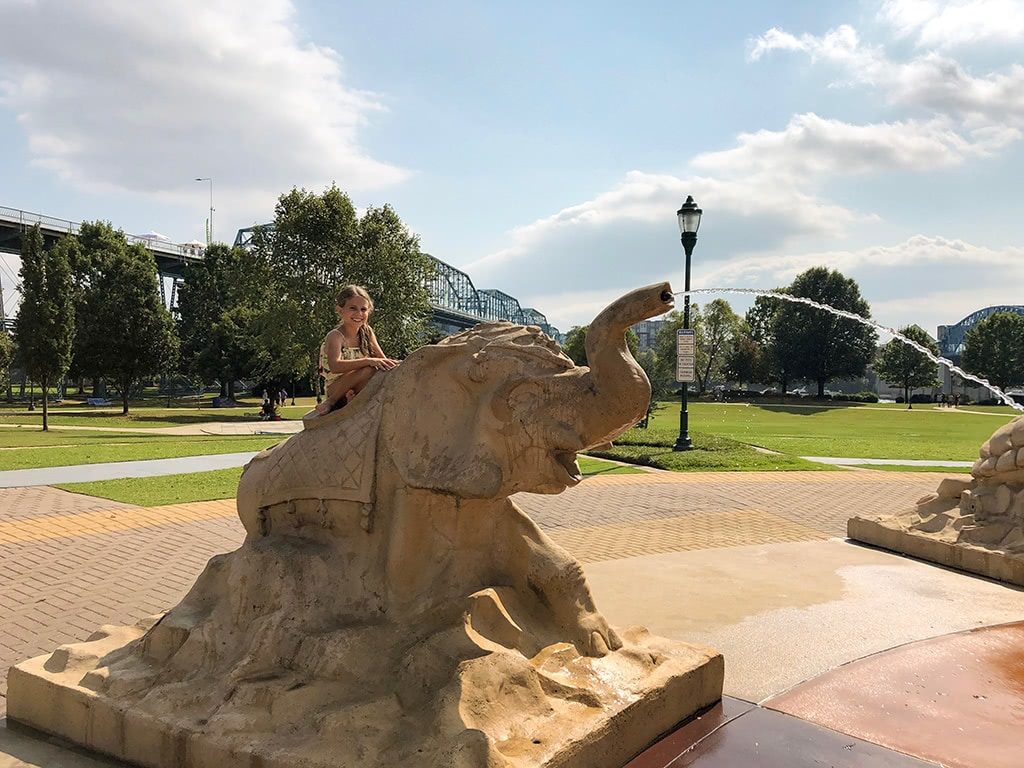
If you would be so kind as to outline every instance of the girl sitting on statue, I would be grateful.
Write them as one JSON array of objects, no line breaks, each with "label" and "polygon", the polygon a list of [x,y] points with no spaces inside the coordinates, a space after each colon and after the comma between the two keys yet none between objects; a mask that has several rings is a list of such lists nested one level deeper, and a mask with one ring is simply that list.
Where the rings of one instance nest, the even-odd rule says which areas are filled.
[{"label": "girl sitting on statue", "polygon": [[320,370],[325,379],[325,399],[306,418],[324,415],[345,405],[360,392],[377,372],[394,368],[400,361],[388,358],[382,350],[368,321],[373,310],[373,301],[366,289],[360,286],[350,285],[341,289],[337,295],[335,308],[340,322],[326,336],[320,350]]}]

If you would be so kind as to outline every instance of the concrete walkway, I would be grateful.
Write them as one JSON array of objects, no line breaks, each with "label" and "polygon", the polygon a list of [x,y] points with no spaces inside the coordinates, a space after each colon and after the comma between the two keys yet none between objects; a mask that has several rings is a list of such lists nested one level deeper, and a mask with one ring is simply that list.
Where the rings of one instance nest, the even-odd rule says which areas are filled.
[{"label": "concrete walkway", "polygon": [[813,462],[836,466],[880,465],[922,467],[972,468],[974,462],[966,461],[908,459],[853,458],[809,456],[799,457]]},{"label": "concrete walkway", "polygon": [[[598,605],[614,625],[642,624],[661,635],[714,646],[726,654],[726,694],[751,702],[761,701],[848,661],[918,639],[1024,618],[1024,591],[840,540],[851,514],[900,510],[936,486],[942,475],[898,472],[815,471],[628,474],[592,478],[558,496],[517,494],[515,499],[545,532],[582,562]],[[94,507],[96,499],[83,499],[81,510],[72,503],[75,495],[41,489],[0,491],[0,716],[3,708],[3,669],[18,661],[85,638],[102,623],[126,624],[174,605],[185,594],[212,555],[238,547],[244,535],[231,500],[152,508]],[[0,767],[52,765],[80,768],[114,764],[68,751],[38,736],[0,728]],[[770,764],[756,762],[710,762],[708,766]],[[858,766],[891,764],[861,761]]]},{"label": "concrete walkway", "polygon": [[216,470],[243,466],[255,456],[257,452],[234,453],[136,461],[99,463],[94,464],[0,471],[0,488],[24,487],[130,478],[148,477]]},{"label": "concrete walkway", "polygon": [[[159,476],[206,471],[244,466],[257,452],[241,452],[188,457],[93,464],[31,469],[0,471],[0,488],[28,487],[127,478]],[[930,460],[854,458],[817,457],[800,457],[810,461],[835,466],[877,465],[947,467],[951,469],[970,468],[973,462]]]}]

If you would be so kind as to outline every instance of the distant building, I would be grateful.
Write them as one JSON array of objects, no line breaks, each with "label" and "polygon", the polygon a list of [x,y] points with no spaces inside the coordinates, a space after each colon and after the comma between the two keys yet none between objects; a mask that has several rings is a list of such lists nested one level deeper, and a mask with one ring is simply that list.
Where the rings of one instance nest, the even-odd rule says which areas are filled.
[{"label": "distant building", "polygon": [[631,327],[636,334],[638,339],[638,352],[644,352],[653,349],[657,334],[664,325],[666,320],[644,320]]}]

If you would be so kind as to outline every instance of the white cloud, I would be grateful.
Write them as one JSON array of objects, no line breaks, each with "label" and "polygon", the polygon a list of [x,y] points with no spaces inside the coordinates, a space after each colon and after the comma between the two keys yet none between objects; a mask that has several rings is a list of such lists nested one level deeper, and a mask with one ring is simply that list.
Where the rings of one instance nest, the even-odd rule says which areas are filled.
[{"label": "white cloud", "polygon": [[924,170],[959,164],[969,157],[986,154],[995,137],[983,135],[972,141],[961,136],[947,120],[909,121],[855,125],[809,113],[794,116],[783,131],[764,130],[739,135],[737,148],[698,155],[691,164],[699,170],[730,176],[754,173],[769,173],[795,183],[829,175],[898,170]]},{"label": "white cloud", "polygon": [[936,2],[932,0],[883,0],[878,17],[890,26],[899,37],[914,38],[917,45],[922,47],[943,49],[972,44],[995,42],[1010,43],[1024,39],[1024,3],[1014,0],[961,0],[953,2]]},{"label": "white cloud", "polygon": [[1024,248],[1013,247],[994,249],[939,237],[917,235],[893,246],[874,246],[862,249],[815,252],[793,255],[766,254],[751,258],[734,259],[704,272],[700,278],[700,287],[716,287],[751,284],[776,286],[788,283],[799,273],[813,266],[826,265],[847,274],[854,274],[869,268],[894,270],[910,267],[967,267],[980,276],[993,271],[1005,275],[1005,270],[1019,271],[1024,278]]},{"label": "white cloud", "polygon": [[959,121],[968,129],[1003,127],[1001,139],[1003,143],[1019,138],[1024,122],[1024,67],[1014,63],[1004,71],[978,76],[969,73],[956,61],[931,50],[906,62],[897,62],[890,59],[880,47],[862,46],[855,30],[844,25],[821,36],[803,35],[797,38],[774,27],[752,42],[751,59],[756,61],[775,50],[804,52],[814,60],[825,60],[840,67],[848,79],[840,82],[878,87],[893,105],[903,107],[921,107],[935,114]]},{"label": "white cloud", "polygon": [[[735,239],[732,234],[746,227],[758,231],[758,243],[769,248],[809,236],[837,236],[859,217],[854,212],[822,200],[768,175],[736,179],[688,177],[632,171],[614,188],[580,204],[571,206],[511,232],[511,245],[465,266],[479,284],[528,285],[536,282],[553,283],[584,273],[595,277],[602,267],[634,259],[633,249],[652,249],[636,267],[656,280],[663,271],[657,251],[665,252],[666,265],[678,262],[678,246],[673,244],[674,212],[689,193],[702,205],[715,211],[713,226],[721,232],[716,241],[724,251],[736,252],[750,247],[750,243]],[[619,270],[602,270],[611,276]]]},{"label": "white cloud", "polygon": [[803,34],[797,37],[778,28],[773,27],[759,37],[751,41],[748,57],[751,61],[757,61],[772,51],[781,50],[807,53],[814,61],[822,60],[860,66],[861,70],[873,70],[881,54],[880,49],[863,47],[855,29],[848,25],[841,25],[822,36]]},{"label": "white cloud", "polygon": [[0,104],[16,113],[35,162],[79,188],[153,195],[163,199],[195,198],[194,176],[213,176],[219,201],[226,196],[243,205],[260,205],[265,214],[276,195],[293,185],[319,186],[336,180],[348,190],[399,183],[408,172],[370,157],[360,145],[358,133],[370,114],[384,109],[379,97],[346,85],[337,52],[305,41],[296,26],[291,0],[181,0],[139,3],[116,0],[70,3],[51,0],[7,2],[4,8],[3,76],[0,80]]}]

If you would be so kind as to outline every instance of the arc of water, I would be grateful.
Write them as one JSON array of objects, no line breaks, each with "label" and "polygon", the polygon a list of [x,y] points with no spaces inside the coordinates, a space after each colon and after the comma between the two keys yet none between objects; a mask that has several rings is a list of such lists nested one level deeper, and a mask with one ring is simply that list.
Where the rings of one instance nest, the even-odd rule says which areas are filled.
[{"label": "arc of water", "polygon": [[676,296],[690,295],[702,293],[731,293],[770,297],[794,303],[804,304],[882,331],[890,335],[925,355],[935,363],[942,365],[963,378],[974,382],[986,388],[1007,405],[1020,412],[1024,412],[1024,405],[1019,404],[997,386],[991,383],[986,379],[967,372],[945,357],[933,354],[926,347],[891,328],[862,316],[805,298],[769,290],[742,288],[702,288],[676,292]]}]

